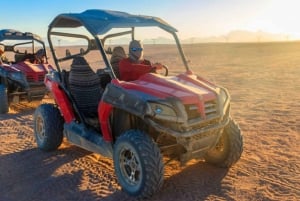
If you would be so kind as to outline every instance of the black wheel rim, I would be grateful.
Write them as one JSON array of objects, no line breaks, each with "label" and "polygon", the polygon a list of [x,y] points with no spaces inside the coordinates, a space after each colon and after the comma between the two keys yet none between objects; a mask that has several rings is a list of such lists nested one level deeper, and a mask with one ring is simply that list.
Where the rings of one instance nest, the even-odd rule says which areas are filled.
[{"label": "black wheel rim", "polygon": [[120,159],[119,161],[121,173],[126,182],[127,183],[132,186],[140,185],[142,176],[141,168],[141,164],[138,158],[136,153],[131,149],[128,147],[123,147],[120,152]]},{"label": "black wheel rim", "polygon": [[44,120],[39,114],[36,119],[36,135],[39,141],[43,140],[45,136],[45,133]]}]

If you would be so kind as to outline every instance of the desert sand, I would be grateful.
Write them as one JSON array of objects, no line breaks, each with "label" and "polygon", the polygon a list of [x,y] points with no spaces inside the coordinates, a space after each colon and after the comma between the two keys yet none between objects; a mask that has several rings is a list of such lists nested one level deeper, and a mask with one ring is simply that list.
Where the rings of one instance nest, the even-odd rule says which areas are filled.
[{"label": "desert sand", "polygon": [[[226,87],[231,94],[232,101],[231,108],[231,115],[240,125],[244,138],[244,149],[241,159],[230,169],[217,168],[198,160],[193,160],[183,167],[178,162],[173,161],[165,165],[165,182],[160,192],[149,200],[157,201],[234,200],[300,200],[300,145],[299,141],[300,125],[300,43],[293,42],[284,43],[214,44],[201,44],[185,45],[184,49],[193,71],[219,85]],[[123,201],[136,200],[120,190],[114,173],[112,160],[86,151],[65,142],[57,151],[45,153],[37,149],[33,134],[33,113],[39,102],[12,104],[8,114],[0,115],[0,201],[56,201],[71,200],[90,201],[101,200],[105,201],[114,200]],[[174,49],[169,46],[160,46],[165,51],[160,60],[171,68],[176,65],[182,65],[174,57]],[[155,47],[145,47],[145,54],[155,54]]]}]

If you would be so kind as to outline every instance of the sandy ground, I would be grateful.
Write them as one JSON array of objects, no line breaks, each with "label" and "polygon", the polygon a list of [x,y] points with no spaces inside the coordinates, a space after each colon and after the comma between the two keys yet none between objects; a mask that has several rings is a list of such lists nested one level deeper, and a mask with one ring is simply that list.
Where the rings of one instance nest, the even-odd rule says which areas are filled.
[{"label": "sandy ground", "polygon": [[[165,166],[165,180],[162,190],[150,200],[190,201],[201,200],[300,200],[300,151],[299,147],[300,117],[300,43],[263,43],[259,44],[212,44],[192,45],[185,47],[186,54],[190,60],[194,71],[218,84],[227,87],[232,97],[232,116],[240,125],[244,138],[244,151],[240,160],[231,169],[223,169],[214,167],[203,162],[194,160],[182,167],[178,162],[174,161]],[[116,180],[111,160],[95,154],[85,151],[66,142],[57,151],[46,153],[37,149],[33,134],[33,112],[38,103],[13,104],[8,114],[0,115],[0,201],[51,201],[78,200],[82,201],[109,200],[129,201],[134,199],[122,191]],[[172,58],[173,51],[166,49],[165,60]]]}]

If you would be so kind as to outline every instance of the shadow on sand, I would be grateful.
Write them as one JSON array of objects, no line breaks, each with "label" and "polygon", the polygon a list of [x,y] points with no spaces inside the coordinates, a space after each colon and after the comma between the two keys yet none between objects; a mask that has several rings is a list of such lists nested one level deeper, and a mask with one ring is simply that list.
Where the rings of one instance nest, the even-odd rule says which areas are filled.
[{"label": "shadow on sand", "polygon": [[43,152],[37,149],[30,149],[10,154],[0,156],[0,201],[40,201],[81,200],[96,200],[97,197],[93,196],[91,192],[78,189],[79,184],[82,177],[83,170],[70,172],[67,172],[61,175],[55,175],[56,169],[76,159],[84,156],[89,153],[72,146],[70,147],[49,153]]},{"label": "shadow on sand", "polygon": [[[99,197],[93,189],[83,190],[79,188],[82,181],[84,169],[80,170],[77,168],[71,170],[66,169],[63,173],[61,170],[58,176],[55,170],[68,163],[72,165],[72,161],[85,156],[90,153],[74,146],[70,146],[50,153],[46,153],[36,149],[30,149],[15,153],[0,156],[0,200],[11,201],[39,201],[41,200],[46,201],[75,200],[93,201],[98,200],[111,201],[115,200],[122,201],[136,200],[120,190],[117,190],[111,194],[105,197]],[[166,179],[162,189],[158,194],[147,200],[204,200],[209,197],[213,196],[227,200],[231,200],[226,193],[226,189],[222,189],[221,182],[227,173],[227,169],[222,169],[211,166],[202,162],[198,162],[188,166],[178,173]]]},{"label": "shadow on sand", "polygon": [[[203,162],[198,162],[194,164],[189,165],[177,174],[165,179],[164,184],[160,192],[151,198],[144,200],[151,201],[188,201],[205,200],[209,197],[213,198],[214,197],[220,198],[226,200],[233,200],[226,193],[227,189],[222,189],[221,181],[226,175],[228,171],[227,169],[217,168]],[[101,199],[104,201],[111,201],[116,200],[125,201],[138,200],[130,197],[125,193],[120,191],[118,191],[108,197]]]}]

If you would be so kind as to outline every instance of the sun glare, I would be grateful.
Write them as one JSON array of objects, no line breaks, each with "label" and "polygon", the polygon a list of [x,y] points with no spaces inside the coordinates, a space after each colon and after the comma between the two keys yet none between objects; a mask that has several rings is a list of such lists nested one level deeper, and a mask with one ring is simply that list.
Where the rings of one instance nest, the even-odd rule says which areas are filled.
[{"label": "sun glare", "polygon": [[296,39],[296,38],[300,39],[300,27],[299,25],[300,13],[298,9],[299,2],[295,0],[284,0],[286,1],[279,0],[269,1],[271,2],[267,6],[261,9],[259,13],[249,25],[249,29],[256,30],[262,30],[268,32],[275,33],[284,34],[291,38]]}]

